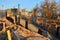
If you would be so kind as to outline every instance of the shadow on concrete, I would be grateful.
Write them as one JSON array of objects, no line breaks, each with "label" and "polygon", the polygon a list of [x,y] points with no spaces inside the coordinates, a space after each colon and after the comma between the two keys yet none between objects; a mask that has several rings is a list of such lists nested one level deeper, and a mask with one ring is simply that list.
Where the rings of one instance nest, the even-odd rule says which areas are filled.
[{"label": "shadow on concrete", "polygon": [[14,23],[14,20],[10,17],[6,17],[7,20],[13,23]]}]

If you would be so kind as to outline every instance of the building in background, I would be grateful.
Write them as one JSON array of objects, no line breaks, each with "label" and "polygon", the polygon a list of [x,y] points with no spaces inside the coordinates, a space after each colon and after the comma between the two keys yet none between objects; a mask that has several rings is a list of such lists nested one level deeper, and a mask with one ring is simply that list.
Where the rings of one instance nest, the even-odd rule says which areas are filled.
[{"label": "building in background", "polygon": [[6,10],[0,10],[0,17],[6,17]]}]

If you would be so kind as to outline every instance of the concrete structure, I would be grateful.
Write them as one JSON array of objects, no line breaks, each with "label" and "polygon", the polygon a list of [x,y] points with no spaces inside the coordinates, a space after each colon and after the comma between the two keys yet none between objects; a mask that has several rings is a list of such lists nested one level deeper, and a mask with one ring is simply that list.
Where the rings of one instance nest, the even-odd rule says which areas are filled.
[{"label": "concrete structure", "polygon": [[[5,18],[1,18],[2,21],[4,20],[5,22],[3,23],[4,24],[5,29],[3,29],[6,32],[7,31],[8,39],[10,40],[10,39],[12,39],[11,37],[13,36],[13,39],[14,39],[14,37],[15,37],[16,40],[16,37],[20,39],[21,36],[23,36],[24,37],[34,36],[34,37],[36,36],[37,37],[39,36],[41,38],[42,37],[44,38],[44,40],[46,39],[49,40],[49,38],[47,38],[39,34],[31,31],[32,31],[28,30],[21,26],[13,24]],[[10,30],[8,30],[8,31],[6,30],[6,28],[9,29],[9,28],[12,29],[10,33]],[[5,24],[10,27],[6,27]],[[15,33],[12,35],[13,32]],[[16,35],[14,36],[14,34]],[[20,37],[18,37],[19,35]],[[15,29],[15,28],[17,28]],[[17,36],[15,37],[15,36]],[[3,20],[2,20],[3,19]],[[2,22],[1,22],[2,23]],[[0,31],[1,32],[1,31]],[[2,32],[3,32],[3,31]],[[20,36],[21,35],[21,36]],[[7,36],[6,36],[7,37]],[[24,39],[24,38],[23,39]],[[26,40],[27,40],[27,39]]]},{"label": "concrete structure", "polygon": [[[17,8],[7,9],[7,17],[11,17],[14,20],[14,23],[16,23],[17,24],[18,21],[20,21],[19,17],[20,18],[20,11],[18,15],[18,9]],[[19,19],[19,20],[18,19]],[[19,23],[20,23],[20,22]]]}]

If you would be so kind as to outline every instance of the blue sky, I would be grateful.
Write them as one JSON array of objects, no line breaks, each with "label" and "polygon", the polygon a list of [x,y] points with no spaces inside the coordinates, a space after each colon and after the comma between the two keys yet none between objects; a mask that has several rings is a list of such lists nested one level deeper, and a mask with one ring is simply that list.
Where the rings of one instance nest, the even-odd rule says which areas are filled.
[{"label": "blue sky", "polygon": [[[36,4],[39,3],[37,4],[43,3],[44,0],[0,0],[0,9],[3,9],[14,8],[14,7],[17,8],[19,3],[21,5],[19,6],[23,9],[24,8],[28,8],[26,9],[30,10],[35,7]],[[57,0],[58,4],[60,1],[60,0]],[[4,7],[1,6],[4,5]]]}]

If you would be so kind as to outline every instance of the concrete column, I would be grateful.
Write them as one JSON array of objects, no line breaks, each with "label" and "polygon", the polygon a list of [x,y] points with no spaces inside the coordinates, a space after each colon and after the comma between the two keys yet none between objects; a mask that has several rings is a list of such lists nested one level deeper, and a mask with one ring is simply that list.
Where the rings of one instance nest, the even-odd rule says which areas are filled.
[{"label": "concrete column", "polygon": [[20,22],[20,16],[17,16],[17,23],[19,26]]},{"label": "concrete column", "polygon": [[15,16],[15,22],[18,26],[20,23],[20,16]]},{"label": "concrete column", "polygon": [[4,21],[3,26],[3,30],[5,33],[6,29],[5,25],[6,25]]},{"label": "concrete column", "polygon": [[11,35],[11,34],[10,30],[7,30],[7,32],[8,40],[12,40]]},{"label": "concrete column", "polygon": [[15,24],[15,16],[13,16],[14,22]]},{"label": "concrete column", "polygon": [[43,27],[45,28],[42,28],[46,30],[45,31],[43,34],[47,37],[47,31],[46,22],[46,18],[44,18],[43,21]]},{"label": "concrete column", "polygon": [[6,18],[7,16],[7,10],[6,12]]},{"label": "concrete column", "polygon": [[25,28],[28,29],[28,21],[25,21]]},{"label": "concrete column", "polygon": [[15,24],[17,24],[17,16],[15,16]]}]

